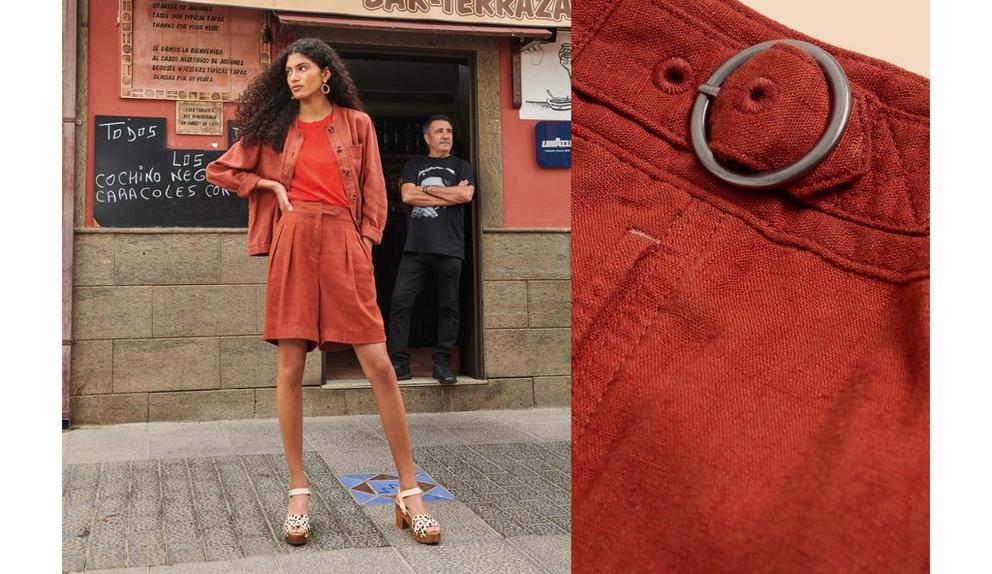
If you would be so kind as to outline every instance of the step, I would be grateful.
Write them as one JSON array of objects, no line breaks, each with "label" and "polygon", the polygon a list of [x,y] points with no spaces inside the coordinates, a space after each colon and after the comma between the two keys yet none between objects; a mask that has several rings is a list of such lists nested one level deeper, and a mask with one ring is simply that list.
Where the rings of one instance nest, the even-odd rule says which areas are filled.
[{"label": "step", "polygon": [[[400,387],[425,386],[460,387],[474,385],[485,385],[489,382],[484,379],[477,379],[465,376],[458,375],[456,384],[442,384],[437,380],[431,377],[414,377],[409,380],[399,381]],[[320,388],[333,390],[340,389],[369,388],[370,384],[367,379],[339,379],[335,380],[328,380]]]}]

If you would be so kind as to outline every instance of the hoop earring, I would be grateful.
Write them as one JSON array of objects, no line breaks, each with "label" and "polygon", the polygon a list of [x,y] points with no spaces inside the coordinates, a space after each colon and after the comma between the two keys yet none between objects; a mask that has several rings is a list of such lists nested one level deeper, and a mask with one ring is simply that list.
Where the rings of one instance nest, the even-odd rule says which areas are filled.
[{"label": "hoop earring", "polygon": [[326,95],[330,93],[330,87],[327,83],[323,83],[321,87],[321,91]]}]

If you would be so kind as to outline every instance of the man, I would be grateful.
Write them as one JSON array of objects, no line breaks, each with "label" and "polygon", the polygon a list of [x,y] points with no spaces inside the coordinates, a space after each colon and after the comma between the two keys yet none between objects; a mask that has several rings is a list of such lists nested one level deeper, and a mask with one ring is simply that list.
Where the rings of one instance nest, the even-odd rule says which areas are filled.
[{"label": "man", "polygon": [[407,380],[411,378],[407,348],[412,308],[429,272],[434,276],[438,296],[438,320],[437,341],[433,356],[433,377],[444,384],[456,383],[456,378],[450,368],[452,350],[458,335],[459,313],[459,281],[464,255],[463,205],[471,201],[474,194],[474,177],[469,163],[451,154],[454,124],[445,115],[433,115],[423,125],[423,133],[429,149],[429,157],[410,159],[404,167],[401,188],[402,201],[411,207],[407,221],[407,237],[392,297],[389,322],[388,349],[398,380]]}]

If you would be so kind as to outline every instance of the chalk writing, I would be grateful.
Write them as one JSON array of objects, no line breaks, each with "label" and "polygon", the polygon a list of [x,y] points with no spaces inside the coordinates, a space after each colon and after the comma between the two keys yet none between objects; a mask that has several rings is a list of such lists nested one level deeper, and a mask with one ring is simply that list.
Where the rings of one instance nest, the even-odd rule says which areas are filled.
[{"label": "chalk writing", "polygon": [[129,143],[141,138],[150,139],[157,137],[157,126],[142,126],[135,128],[125,125],[125,122],[109,122],[96,124],[98,128],[105,128],[105,135],[108,140],[117,140],[125,137]]},{"label": "chalk writing", "polygon": [[96,116],[97,136],[92,184],[95,221],[105,227],[155,227],[159,226],[220,227],[244,227],[247,219],[247,203],[231,192],[206,181],[206,166],[221,155],[222,151],[170,149],[166,147],[165,118]]}]

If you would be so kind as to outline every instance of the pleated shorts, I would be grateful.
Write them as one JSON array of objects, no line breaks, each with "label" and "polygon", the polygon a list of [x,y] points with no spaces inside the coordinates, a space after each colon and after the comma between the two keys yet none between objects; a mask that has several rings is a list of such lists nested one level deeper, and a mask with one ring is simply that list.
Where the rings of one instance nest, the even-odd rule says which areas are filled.
[{"label": "pleated shorts", "polygon": [[383,322],[377,303],[371,254],[361,238],[348,209],[319,202],[295,201],[292,211],[284,212],[274,230],[269,254],[267,286],[264,313],[263,338],[277,346],[280,339],[305,339],[308,352],[318,346],[323,350],[337,350],[348,344],[380,343],[386,341]]}]

